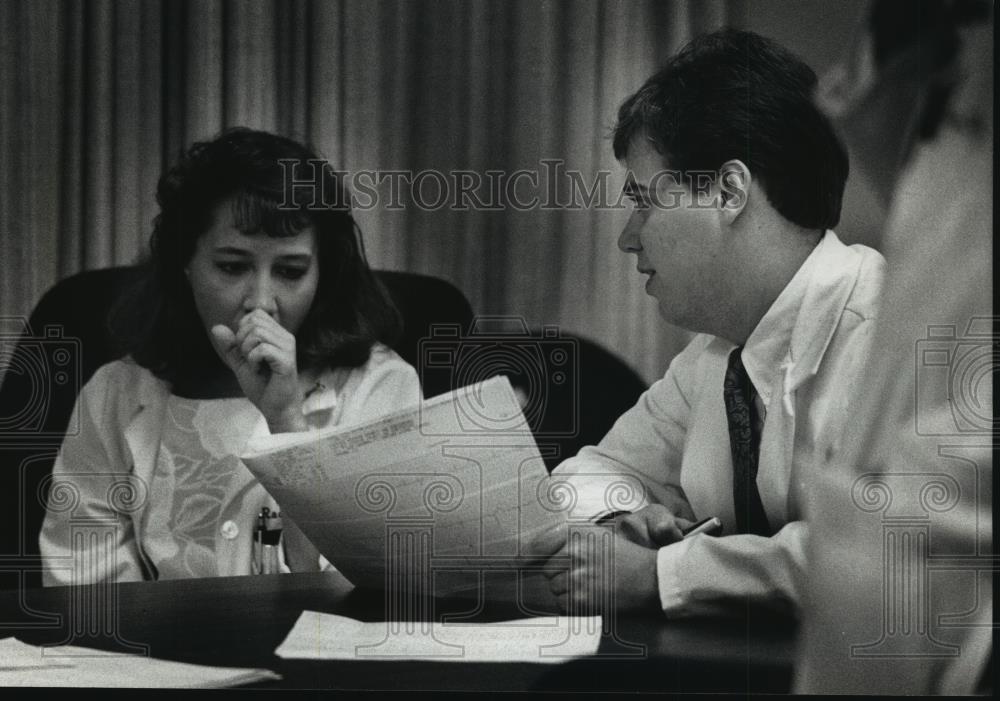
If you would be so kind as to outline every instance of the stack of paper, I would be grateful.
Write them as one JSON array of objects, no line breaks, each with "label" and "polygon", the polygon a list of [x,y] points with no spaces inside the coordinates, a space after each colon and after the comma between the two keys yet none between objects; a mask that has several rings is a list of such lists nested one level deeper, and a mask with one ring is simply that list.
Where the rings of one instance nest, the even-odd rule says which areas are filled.
[{"label": "stack of paper", "polygon": [[66,646],[38,647],[26,644],[12,637],[0,639],[0,687],[31,686],[70,687],[147,688],[212,688],[242,685],[260,681],[281,679],[280,675],[268,670],[203,666],[154,659],[141,656],[107,652],[86,648]]},{"label": "stack of paper", "polygon": [[473,662],[516,662],[561,663],[573,658],[596,654],[601,637],[602,617],[543,617],[488,623],[365,622],[342,616],[304,611],[289,634],[274,653],[281,658],[354,660],[375,659]]}]

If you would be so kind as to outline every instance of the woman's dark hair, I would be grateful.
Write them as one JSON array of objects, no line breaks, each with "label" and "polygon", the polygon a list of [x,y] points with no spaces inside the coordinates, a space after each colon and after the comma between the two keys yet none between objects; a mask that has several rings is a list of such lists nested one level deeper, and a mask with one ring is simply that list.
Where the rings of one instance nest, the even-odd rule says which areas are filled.
[{"label": "woman's dark hair", "polygon": [[231,200],[234,226],[246,235],[263,234],[273,237],[295,236],[312,224],[316,233],[319,281],[313,304],[296,336],[299,367],[359,366],[368,360],[373,342],[394,343],[400,333],[400,317],[390,298],[367,264],[359,231],[350,212],[350,195],[340,176],[310,148],[288,138],[244,128],[232,128],[211,141],[195,143],[159,181],[157,199],[160,207],[150,241],[150,256],[144,265],[144,274],[134,294],[125,295],[111,318],[113,336],[122,340],[122,351],[175,387],[186,387],[214,376],[225,368],[212,346],[198,314],[185,269],[195,251],[197,241],[212,224],[212,211],[223,200]]},{"label": "woman's dark hair", "polygon": [[774,42],[747,31],[725,30],[695,38],[621,105],[613,136],[614,154],[622,161],[636,137],[648,137],[669,168],[686,175],[694,171],[716,173],[727,160],[741,159],[760,182],[771,204],[786,219],[808,229],[828,229],[837,225],[849,167],[847,153],[826,117],[813,104],[813,92],[817,82],[815,72],[793,54]]}]

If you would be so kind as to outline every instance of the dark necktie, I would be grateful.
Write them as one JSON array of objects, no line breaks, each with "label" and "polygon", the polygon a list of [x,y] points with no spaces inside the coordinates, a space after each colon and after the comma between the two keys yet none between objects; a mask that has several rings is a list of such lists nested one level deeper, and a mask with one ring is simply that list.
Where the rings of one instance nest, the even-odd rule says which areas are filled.
[{"label": "dark necktie", "polygon": [[741,360],[742,347],[737,347],[730,354],[724,382],[724,395],[734,472],[733,486],[735,511],[738,532],[770,537],[771,532],[756,483],[760,443],[758,413],[754,399],[757,393]]}]

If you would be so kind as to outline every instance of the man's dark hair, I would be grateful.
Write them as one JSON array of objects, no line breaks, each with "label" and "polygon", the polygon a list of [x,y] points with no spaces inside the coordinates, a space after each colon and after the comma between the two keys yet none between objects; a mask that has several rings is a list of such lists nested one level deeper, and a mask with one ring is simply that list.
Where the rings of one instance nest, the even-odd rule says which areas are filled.
[{"label": "man's dark hair", "polygon": [[[212,212],[219,203],[230,200],[234,226],[246,235],[295,236],[311,225],[315,228],[319,279],[313,303],[297,334],[298,367],[319,369],[325,366],[359,366],[368,360],[372,344],[377,340],[391,345],[400,334],[400,315],[365,260],[360,233],[351,214],[349,195],[342,178],[310,148],[290,139],[265,132],[234,127],[210,141],[193,144],[180,161],[161,177],[156,195],[160,207],[150,241],[151,256],[143,267],[144,275],[134,295],[127,295],[112,313],[111,327],[123,350],[182,394],[224,369],[202,325],[184,269],[194,253],[198,240],[212,224]],[[294,182],[282,160],[295,162],[294,180],[301,184],[312,172],[316,195]]]},{"label": "man's dark hair", "polygon": [[847,153],[827,119],[812,102],[817,76],[805,63],[776,43],[747,31],[724,30],[693,39],[620,107],[613,137],[615,157],[623,161],[635,139],[647,138],[665,159],[665,167],[685,175],[693,171],[716,172],[727,160],[741,159],[762,186],[771,204],[786,219],[802,227],[822,230],[834,227],[839,221],[843,193],[849,169]]}]

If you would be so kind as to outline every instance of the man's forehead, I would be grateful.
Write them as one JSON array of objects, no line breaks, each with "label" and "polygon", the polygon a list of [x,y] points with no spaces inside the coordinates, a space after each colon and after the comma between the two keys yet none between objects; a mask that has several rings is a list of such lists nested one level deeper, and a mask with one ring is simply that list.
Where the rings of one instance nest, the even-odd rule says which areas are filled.
[{"label": "man's forehead", "polygon": [[634,170],[626,162],[625,182],[622,190],[627,193],[647,193],[668,189],[685,188],[687,181],[684,174],[661,166],[655,168]]},{"label": "man's forehead", "polygon": [[664,172],[669,170],[665,157],[655,149],[652,143],[645,139],[634,139],[623,161],[626,171],[626,188],[633,190],[644,190],[649,189],[651,183],[662,181]]}]

